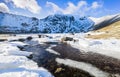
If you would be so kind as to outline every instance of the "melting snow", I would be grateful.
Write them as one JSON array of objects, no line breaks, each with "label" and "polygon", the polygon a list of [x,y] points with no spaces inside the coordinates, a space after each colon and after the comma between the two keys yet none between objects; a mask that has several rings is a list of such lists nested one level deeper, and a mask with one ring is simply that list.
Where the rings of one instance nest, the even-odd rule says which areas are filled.
[{"label": "melting snow", "polygon": [[[34,44],[38,44],[46,42],[53,42],[58,41],[60,42],[62,38],[67,36],[72,38],[77,41],[66,41],[67,43],[76,48],[84,51],[85,52],[93,52],[101,54],[115,58],[120,59],[120,40],[116,39],[100,39],[96,40],[84,38],[85,34],[83,33],[80,33],[76,34],[47,34],[45,35],[49,36],[53,38],[46,37],[40,38],[36,38],[36,35],[31,35],[34,36],[32,40],[30,42],[26,41],[26,43],[18,42],[0,42],[0,73],[0,77],[33,77],[53,77],[48,71],[43,68],[38,68],[37,64],[34,62],[26,58],[26,56],[28,56],[32,54],[31,52],[23,51],[22,51],[16,46],[23,46],[34,43]],[[79,68],[89,72],[93,75],[97,76],[98,77],[106,77],[107,73],[101,71],[95,67],[92,66],[92,65],[80,62],[72,61],[68,59],[67,60],[57,59],[56,60],[56,61],[60,61],[60,63],[64,63],[64,64],[72,66],[73,65],[77,68]],[[59,55],[59,53],[54,52],[56,51],[51,50],[51,47],[55,46],[53,45],[47,49],[49,52],[54,53]],[[92,69],[94,71],[89,71]],[[18,38],[17,36],[14,38]],[[24,37],[26,37],[25,35]],[[97,72],[94,72],[95,71]]]},{"label": "melting snow", "polygon": [[48,71],[43,68],[39,68],[36,63],[32,61],[25,57],[26,56],[28,56],[32,54],[31,52],[23,51],[22,51],[18,48],[16,47],[18,46],[22,46],[27,45],[21,42],[1,42],[0,45],[0,51],[1,49],[0,54],[0,77],[53,77]]},{"label": "melting snow", "polygon": [[102,71],[88,63],[81,62],[73,61],[75,60],[66,59],[62,59],[58,58],[55,60],[59,63],[60,63],[71,66],[77,68],[81,69],[88,72],[92,75],[96,77],[108,77],[110,75],[107,73]]}]

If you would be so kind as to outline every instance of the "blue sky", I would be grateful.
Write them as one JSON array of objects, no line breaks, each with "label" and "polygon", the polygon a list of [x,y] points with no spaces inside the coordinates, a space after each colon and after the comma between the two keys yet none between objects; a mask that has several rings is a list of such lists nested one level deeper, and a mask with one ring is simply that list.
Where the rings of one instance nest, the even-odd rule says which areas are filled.
[{"label": "blue sky", "polygon": [[81,16],[88,16],[99,17],[107,15],[115,14],[120,13],[120,0],[0,0],[0,11],[16,14],[21,15],[32,17],[43,18],[49,15],[54,14],[69,14]]}]

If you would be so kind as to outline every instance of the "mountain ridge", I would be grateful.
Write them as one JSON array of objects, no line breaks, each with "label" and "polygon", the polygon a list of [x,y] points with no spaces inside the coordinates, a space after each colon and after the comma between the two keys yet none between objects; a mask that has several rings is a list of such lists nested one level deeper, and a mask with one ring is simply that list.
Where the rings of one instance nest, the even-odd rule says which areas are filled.
[{"label": "mountain ridge", "polygon": [[5,13],[0,12],[0,33],[72,33],[87,32],[91,30],[92,30],[94,23],[92,20],[86,17],[80,17],[79,19],[71,15],[62,15],[58,14],[47,16],[47,17],[43,19],[39,19],[34,17],[29,17],[18,15],[11,14]]},{"label": "mountain ridge", "polygon": [[91,31],[98,30],[105,27],[118,21],[120,21],[120,14],[111,15],[105,16],[99,18],[87,17],[83,16],[85,17],[78,17],[70,15],[66,15],[60,14],[50,15],[42,19],[39,19],[35,17],[29,17],[18,15],[13,14],[5,13],[0,12],[0,33],[74,33],[87,32]]}]

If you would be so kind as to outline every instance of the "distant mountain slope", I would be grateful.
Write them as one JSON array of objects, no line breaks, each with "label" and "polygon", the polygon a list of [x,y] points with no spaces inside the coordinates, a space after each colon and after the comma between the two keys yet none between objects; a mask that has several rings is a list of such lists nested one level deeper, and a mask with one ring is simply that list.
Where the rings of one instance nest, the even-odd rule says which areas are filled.
[{"label": "distant mountain slope", "polygon": [[107,26],[115,22],[120,21],[120,14],[115,14],[117,15],[111,15],[98,18],[95,18],[91,17],[89,18],[95,22],[94,30],[97,30]]},{"label": "distant mountain slope", "polygon": [[[98,30],[95,30],[95,31],[91,33],[87,36],[85,37],[97,39],[106,38],[104,39],[109,38],[115,38],[120,39],[120,21],[118,21],[114,23],[105,27]],[[98,33],[97,35],[95,34]]]},{"label": "distant mountain slope", "polygon": [[8,32],[12,33],[16,33],[17,31],[17,33],[21,32],[25,33],[26,32],[36,32],[37,30],[36,29],[39,24],[38,22],[40,21],[38,19],[33,17],[34,18],[29,18],[24,16],[16,15],[5,13],[0,12],[0,32],[6,33],[10,33]]},{"label": "distant mountain slope", "polygon": [[93,28],[94,22],[90,19],[86,17],[77,18],[73,16],[69,15],[51,15],[43,19],[38,19],[33,17],[31,18],[23,16],[11,14],[5,13],[0,12],[0,33],[72,33],[87,32],[91,30],[93,30]]}]

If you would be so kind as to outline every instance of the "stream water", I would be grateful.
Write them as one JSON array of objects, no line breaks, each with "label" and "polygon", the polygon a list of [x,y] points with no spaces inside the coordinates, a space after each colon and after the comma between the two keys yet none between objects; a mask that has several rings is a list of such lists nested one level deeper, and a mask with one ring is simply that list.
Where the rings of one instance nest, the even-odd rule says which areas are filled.
[{"label": "stream water", "polygon": [[58,58],[63,58],[63,56],[62,55],[58,55],[51,53],[45,50],[51,45],[58,45],[58,43],[54,43],[52,42],[50,43],[51,42],[43,44],[33,45],[34,46],[31,45],[24,47],[24,50],[26,50],[30,52],[33,52],[33,56],[32,60],[33,60],[38,63],[39,68],[40,67],[43,67],[50,71],[55,77],[95,77],[89,74],[89,73],[79,69],[75,68],[62,64],[57,63],[55,59]]}]

